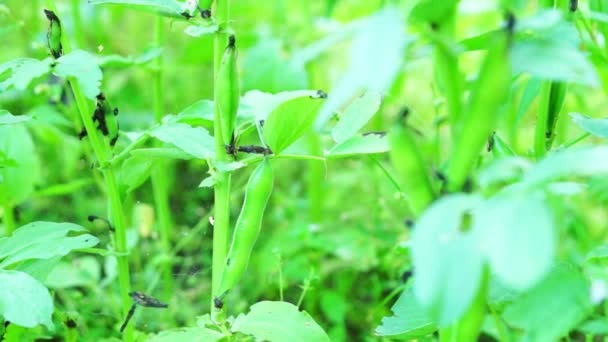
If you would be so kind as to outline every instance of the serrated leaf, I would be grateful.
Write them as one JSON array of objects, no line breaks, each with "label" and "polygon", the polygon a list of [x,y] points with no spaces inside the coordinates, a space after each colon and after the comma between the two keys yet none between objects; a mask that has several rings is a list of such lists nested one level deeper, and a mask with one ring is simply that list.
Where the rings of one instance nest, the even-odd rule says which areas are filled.
[{"label": "serrated leaf", "polygon": [[52,299],[48,290],[38,281],[25,273],[12,270],[0,270],[0,297],[0,312],[5,320],[20,326],[31,328],[41,324],[53,330],[52,316],[53,306]]},{"label": "serrated leaf", "polygon": [[366,134],[368,135],[355,136],[335,146],[324,155],[328,158],[340,158],[349,157],[357,155],[367,154],[384,153],[390,151],[390,145],[388,139],[385,135],[373,134]]},{"label": "serrated leaf", "polygon": [[101,70],[96,62],[95,56],[83,50],[75,50],[57,59],[57,64],[54,69],[55,72],[58,76],[66,78],[73,78],[77,80],[85,97],[92,100],[95,100],[97,95],[101,92],[100,87],[103,75]]},{"label": "serrated leaf", "polygon": [[32,118],[31,117],[27,115],[14,116],[9,112],[5,110],[0,110],[0,125],[4,125],[15,124],[24,122],[28,121]]},{"label": "serrated leaf", "polygon": [[545,276],[552,266],[555,250],[556,240],[552,215],[550,210],[540,197],[526,193],[525,196],[521,194],[497,197],[486,202],[476,211],[473,229],[479,233],[479,243],[483,253],[487,259],[493,273],[501,279],[506,285],[515,290],[525,290],[535,285]]},{"label": "serrated leaf", "polygon": [[13,264],[20,261],[31,259],[47,259],[52,257],[65,255],[74,249],[91,247],[96,245],[99,241],[97,238],[88,234],[83,234],[75,236],[66,236],[70,232],[84,232],[86,229],[78,225],[70,223],[59,223],[39,221],[30,223],[15,230],[10,237],[0,239],[0,260],[4,259],[0,264],[0,268]]},{"label": "serrated leaf", "polygon": [[587,280],[573,267],[561,265],[555,268],[542,282],[520,297],[505,309],[503,316],[507,324],[526,330],[522,341],[548,342],[558,340],[570,331],[592,311]]},{"label": "serrated leaf", "polygon": [[425,307],[432,318],[437,320],[439,325],[444,326],[452,323],[461,317],[470,306],[477,293],[481,282],[483,261],[477,237],[474,230],[466,232],[462,228],[465,223],[464,218],[481,202],[481,198],[474,195],[455,194],[445,196],[433,203],[422,215],[417,221],[413,229],[411,244],[411,252],[415,271],[414,292],[419,303]]},{"label": "serrated leaf", "polygon": [[30,58],[21,58],[10,61],[0,65],[0,75],[4,74],[7,70],[10,70],[10,76],[3,81],[0,82],[0,90],[6,90],[12,87],[14,87],[19,90],[25,90],[33,80],[49,73],[51,66],[52,60],[50,57],[43,60],[42,61]]},{"label": "serrated leaf", "polygon": [[312,126],[316,117],[317,113],[323,102],[321,98],[317,98],[309,96],[303,96],[283,103],[278,106],[270,113],[265,121],[263,129],[263,134],[265,142],[271,149],[276,156],[306,133]]},{"label": "serrated leaf", "polygon": [[210,329],[197,327],[187,327],[183,328],[178,328],[164,331],[154,336],[149,340],[152,342],[181,342],[185,341],[198,342],[213,342],[218,341],[224,337],[224,335],[216,331]]},{"label": "serrated leaf", "polygon": [[164,16],[175,18],[187,19],[180,14],[186,10],[177,1],[173,0],[89,0],[89,3],[94,5],[107,4],[124,5],[135,9],[157,13]]},{"label": "serrated leaf", "polygon": [[397,301],[391,309],[393,316],[383,317],[381,326],[377,327],[375,331],[378,336],[388,336],[401,339],[412,339],[426,336],[432,333],[437,329],[434,322],[425,311],[425,310],[417,301],[411,289],[407,289],[402,293]]},{"label": "serrated leaf", "polygon": [[574,123],[582,129],[587,132],[595,136],[603,138],[608,138],[608,118],[593,118],[577,113],[569,113]]},{"label": "serrated leaf", "polygon": [[201,127],[192,127],[186,124],[180,123],[170,123],[151,130],[147,134],[164,142],[172,144],[183,151],[198,159],[206,159],[209,157],[213,158],[215,154],[215,140],[209,135],[208,131]]},{"label": "serrated leaf", "polygon": [[363,128],[378,110],[381,104],[381,97],[376,92],[369,91],[361,97],[353,101],[346,109],[338,122],[332,131],[332,137],[338,144],[352,137],[362,128]]},{"label": "serrated leaf", "polygon": [[330,341],[327,335],[312,318],[309,314],[304,311],[299,311],[297,307],[292,304],[285,302],[277,302],[263,301],[252,305],[248,314],[242,314],[237,317],[234,322],[231,329],[234,332],[239,332],[248,335],[252,335],[257,339],[272,342],[321,342]]}]

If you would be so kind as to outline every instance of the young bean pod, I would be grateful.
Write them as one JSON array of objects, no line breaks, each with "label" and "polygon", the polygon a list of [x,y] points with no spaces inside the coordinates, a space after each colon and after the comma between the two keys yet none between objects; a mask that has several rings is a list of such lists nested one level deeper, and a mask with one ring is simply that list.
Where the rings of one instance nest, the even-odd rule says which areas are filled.
[{"label": "young bean pod", "polygon": [[473,88],[465,116],[462,122],[462,128],[452,149],[451,158],[447,171],[448,185],[448,191],[460,191],[476,161],[488,137],[491,133],[498,116],[499,108],[508,95],[511,78],[511,70],[508,51],[510,45],[512,32],[514,25],[514,18],[510,15],[506,28],[499,33],[491,43],[484,61],[481,67],[478,78]]},{"label": "young bean pod", "polygon": [[234,132],[240,96],[237,61],[238,54],[235,43],[235,35],[229,36],[229,43],[225,50],[216,80],[216,94],[215,98],[218,99],[218,104],[220,112],[221,121],[220,123],[223,140],[226,145],[233,143],[234,137]]},{"label": "young bean pod", "polygon": [[434,200],[435,195],[430,182],[429,174],[422,156],[410,129],[401,123],[397,123],[389,133],[390,153],[390,157],[393,164],[399,175],[400,182],[403,190],[407,195],[413,214],[417,216]]},{"label": "young bean pod", "polygon": [[238,218],[236,222],[232,240],[218,288],[216,296],[220,298],[228,291],[233,288],[243,275],[247,267],[255,243],[261,229],[262,220],[265,209],[273,188],[273,174],[272,169],[268,160],[264,160],[251,174],[247,184],[244,201]]},{"label": "young bean pod", "polygon": [[50,10],[44,9],[44,13],[49,21],[49,26],[47,34],[47,44],[50,52],[53,58],[57,59],[63,55],[63,49],[61,41],[62,32],[61,23],[59,19],[54,12]]}]

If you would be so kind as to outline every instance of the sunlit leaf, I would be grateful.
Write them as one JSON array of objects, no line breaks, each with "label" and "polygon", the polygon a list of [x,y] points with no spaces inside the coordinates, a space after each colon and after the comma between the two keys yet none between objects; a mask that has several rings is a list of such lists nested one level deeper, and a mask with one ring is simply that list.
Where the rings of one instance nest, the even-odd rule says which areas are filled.
[{"label": "sunlit leaf", "polygon": [[205,328],[193,327],[187,327],[183,328],[179,328],[163,331],[149,339],[150,342],[181,342],[185,341],[198,342],[213,342],[218,341],[224,337],[224,335],[216,331],[209,329]]},{"label": "sunlit leaf", "polygon": [[90,53],[80,50],[75,50],[68,54],[64,55],[57,60],[57,64],[54,69],[55,73],[60,77],[77,79],[83,93],[87,98],[94,100],[101,91],[100,89],[101,81],[103,76],[101,70],[95,60],[95,57]]},{"label": "sunlit leaf", "polygon": [[425,311],[425,310],[417,301],[411,289],[408,289],[403,292],[391,309],[393,316],[385,317],[382,320],[382,324],[374,330],[378,336],[389,336],[394,338],[409,339],[423,337],[432,333],[436,330],[436,326],[434,322]]},{"label": "sunlit leaf", "polygon": [[148,132],[149,135],[158,139],[164,142],[172,144],[183,151],[198,159],[206,159],[206,158],[215,156],[215,142],[206,129],[199,127],[192,127],[186,124],[178,123],[173,123],[169,124],[163,125]]},{"label": "sunlit leaf", "polygon": [[332,131],[332,137],[338,144],[352,137],[370,120],[380,107],[381,101],[379,94],[370,91],[361,97],[352,102],[346,109],[340,118],[340,119]]},{"label": "sunlit leaf", "polygon": [[371,154],[388,152],[390,148],[388,139],[385,135],[371,134],[365,135],[355,136],[333,147],[330,151],[325,154],[327,158],[341,158],[365,154]]},{"label": "sunlit leaf", "polygon": [[20,123],[25,122],[30,120],[31,118],[30,116],[26,115],[15,116],[5,110],[0,110],[0,125],[7,125]]},{"label": "sunlit leaf", "polygon": [[24,125],[0,125],[0,161],[13,161],[8,165],[9,167],[0,168],[0,177],[2,180],[0,183],[0,203],[11,203],[14,205],[19,204],[28,198],[32,193],[40,178],[40,162],[36,152],[33,140],[30,134]]},{"label": "sunlit leaf", "polygon": [[19,58],[0,65],[0,75],[1,75],[8,71],[11,74],[6,79],[0,82],[0,90],[6,90],[12,87],[14,87],[19,90],[25,90],[33,80],[49,73],[52,60],[51,58],[47,58],[41,61],[36,59],[28,58]]},{"label": "sunlit leaf", "polygon": [[248,335],[253,335],[256,339],[274,342],[320,342],[329,341],[329,337],[305,311],[299,311],[297,307],[292,304],[285,302],[277,302],[263,301],[252,305],[249,313],[239,315],[235,320],[231,329],[234,332],[239,332]]},{"label": "sunlit leaf", "polygon": [[12,270],[4,270],[0,269],[0,296],[0,313],[4,318],[4,320],[20,326],[31,328],[42,324],[53,330],[52,316],[53,310],[53,303],[49,291],[38,281],[25,273]]},{"label": "sunlit leaf", "polygon": [[89,0],[89,3],[94,5],[107,4],[111,4],[122,5],[136,9],[156,13],[165,16],[174,18],[187,19],[180,14],[186,10],[186,5],[180,5],[180,3],[174,0]]},{"label": "sunlit leaf", "polygon": [[574,123],[578,125],[582,129],[587,132],[593,135],[603,138],[608,138],[608,118],[593,118],[577,113],[569,113]]}]

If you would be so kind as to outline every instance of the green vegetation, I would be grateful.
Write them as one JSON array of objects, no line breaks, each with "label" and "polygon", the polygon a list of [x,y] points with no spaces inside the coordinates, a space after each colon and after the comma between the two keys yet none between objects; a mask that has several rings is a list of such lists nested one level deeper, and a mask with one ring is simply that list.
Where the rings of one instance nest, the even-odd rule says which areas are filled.
[{"label": "green vegetation", "polygon": [[0,340],[123,341],[596,341],[608,337],[608,235],[606,231],[608,196],[608,123],[604,111],[608,97],[608,2],[601,0],[415,0],[236,1],[218,0],[31,0],[0,0],[0,239]]}]

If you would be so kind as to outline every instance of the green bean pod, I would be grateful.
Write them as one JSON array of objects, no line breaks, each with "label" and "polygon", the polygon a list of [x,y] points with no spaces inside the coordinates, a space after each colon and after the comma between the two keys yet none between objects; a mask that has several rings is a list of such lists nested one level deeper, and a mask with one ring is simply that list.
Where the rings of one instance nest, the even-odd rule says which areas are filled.
[{"label": "green bean pod", "polygon": [[425,165],[424,160],[416,143],[410,129],[401,124],[396,124],[389,133],[390,152],[390,156],[392,163],[399,174],[400,184],[403,190],[406,194],[413,214],[417,216],[421,214],[426,207],[434,200],[435,196],[430,180],[428,171]]},{"label": "green bean pod", "polygon": [[452,148],[451,157],[447,171],[449,191],[460,191],[467,179],[481,151],[492,131],[497,120],[499,108],[508,95],[511,78],[511,70],[509,58],[509,49],[514,22],[514,18],[510,17],[507,27],[494,37],[480,70],[478,78],[472,90],[469,102],[462,123],[462,127]]},{"label": "green bean pod", "polygon": [[268,160],[264,160],[251,174],[247,184],[244,201],[238,218],[236,222],[232,240],[216,295],[217,297],[221,297],[228,291],[233,288],[243,275],[248,265],[254,245],[261,229],[262,220],[265,209],[273,188],[273,174],[272,169]]},{"label": "green bean pod", "polygon": [[215,98],[218,99],[218,106],[220,111],[221,123],[221,129],[223,140],[226,145],[232,144],[240,96],[237,61],[238,54],[235,43],[235,35],[229,36],[229,43],[225,50],[218,73],[216,81],[216,94]]},{"label": "green bean pod", "polygon": [[54,12],[50,10],[44,9],[44,13],[49,21],[49,26],[47,34],[47,44],[50,52],[53,58],[57,59],[63,55],[63,50],[61,40],[62,32],[61,23],[59,19]]}]

